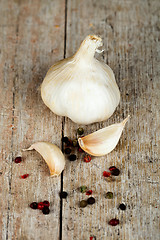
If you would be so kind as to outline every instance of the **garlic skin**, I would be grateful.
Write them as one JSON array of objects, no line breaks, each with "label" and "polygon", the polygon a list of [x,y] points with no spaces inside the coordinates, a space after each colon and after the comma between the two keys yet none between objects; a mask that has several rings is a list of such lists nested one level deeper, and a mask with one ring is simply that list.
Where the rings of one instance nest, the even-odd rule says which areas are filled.
[{"label": "garlic skin", "polygon": [[102,156],[107,154],[111,152],[116,146],[119,140],[125,125],[128,120],[130,116],[129,116],[120,123],[114,124],[107,127],[103,128],[88,135],[78,139],[78,142],[81,148],[86,152],[91,155],[96,156]]},{"label": "garlic skin", "polygon": [[39,142],[32,144],[28,149],[24,149],[24,151],[31,150],[35,149],[38,153],[40,153],[42,157],[43,157],[46,162],[48,166],[50,171],[50,175],[52,176],[56,176],[60,175],[63,170],[64,170],[65,164],[65,158],[61,150],[54,144],[47,142]]},{"label": "garlic skin", "polygon": [[94,58],[94,54],[100,50],[96,49],[102,45],[102,39],[95,35],[88,35],[81,44],[81,45],[76,54],[71,57],[62,60],[53,65],[49,70],[41,86],[41,96],[46,106],[57,115],[69,117],[73,122],[80,124],[88,124],[103,121],[108,119],[112,115],[120,100],[120,93],[118,87],[116,83],[114,74],[111,68],[106,64],[101,62]]}]

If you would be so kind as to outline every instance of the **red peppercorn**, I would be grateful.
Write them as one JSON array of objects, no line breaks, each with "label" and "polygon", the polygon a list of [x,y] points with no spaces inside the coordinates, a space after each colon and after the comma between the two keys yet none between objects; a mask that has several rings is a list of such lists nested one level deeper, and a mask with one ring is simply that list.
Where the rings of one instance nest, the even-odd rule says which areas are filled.
[{"label": "red peppercorn", "polygon": [[104,177],[108,177],[112,174],[110,172],[104,171],[103,174]]},{"label": "red peppercorn", "polygon": [[20,178],[25,179],[30,175],[28,174],[23,174],[25,175],[21,175]]},{"label": "red peppercorn", "polygon": [[45,207],[49,207],[50,205],[50,203],[46,200],[44,201],[43,202],[43,203]]},{"label": "red peppercorn", "polygon": [[14,163],[19,163],[23,160],[22,159],[21,157],[16,157],[14,161],[16,162]]},{"label": "red peppercorn", "polygon": [[44,208],[44,203],[43,202],[39,202],[38,205],[38,209],[41,210]]},{"label": "red peppercorn", "polygon": [[116,219],[112,219],[109,221],[109,225],[115,226],[119,224],[119,220],[115,218]]},{"label": "red peppercorn", "polygon": [[84,158],[84,162],[90,162],[91,160],[91,156],[89,155],[85,155]]},{"label": "red peppercorn", "polygon": [[92,190],[88,190],[86,193],[86,195],[90,195],[94,192]]}]

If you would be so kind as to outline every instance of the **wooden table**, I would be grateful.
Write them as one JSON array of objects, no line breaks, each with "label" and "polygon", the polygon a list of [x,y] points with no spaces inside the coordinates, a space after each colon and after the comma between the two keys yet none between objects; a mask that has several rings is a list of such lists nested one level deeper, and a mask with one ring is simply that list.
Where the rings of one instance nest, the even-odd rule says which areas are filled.
[{"label": "wooden table", "polygon": [[[0,166],[0,239],[5,240],[50,240],[89,240],[92,235],[98,240],[159,240],[159,216],[158,212],[159,202],[158,148],[159,114],[158,108],[159,90],[158,72],[159,68],[158,42],[160,38],[160,21],[158,17],[160,4],[159,0],[58,0],[29,0],[1,0],[0,13],[0,93],[1,97],[0,134],[1,151]],[[121,92],[121,101],[115,113],[108,121],[84,126],[85,134],[120,121],[130,114],[131,118],[125,128],[119,143],[114,151],[103,157],[96,157],[88,164],[83,161],[83,154],[77,153],[78,160],[74,162],[66,161],[66,167],[62,175],[56,178],[50,178],[48,168],[41,156],[36,151],[22,153],[22,149],[37,141],[46,141],[53,142],[62,148],[61,137],[66,135],[72,139],[76,137],[77,125],[67,118],[56,116],[43,103],[40,94],[39,87],[49,67],[57,61],[75,53],[81,42],[88,34],[99,34],[103,39],[105,52],[95,56],[100,60],[106,62],[113,70],[116,76],[116,80]],[[92,191],[97,203],[83,209],[79,209],[79,201],[88,197],[79,192],[78,187],[85,184]],[[49,200],[51,205],[51,211],[49,215],[44,215],[39,211],[32,210],[28,205],[33,201],[42,201]],[[114,182],[106,181],[103,176],[103,171],[108,169],[112,165],[117,166],[121,172]],[[121,223],[115,227],[109,225],[108,220],[117,217]],[[58,193],[62,190],[69,192],[66,200],[61,201]],[[104,195],[108,191],[112,191],[115,197],[111,200],[105,199]],[[13,159],[17,156],[23,156],[23,161],[19,164],[15,164]],[[126,211],[119,210],[118,205],[123,202],[127,205]],[[26,173],[30,174],[27,179],[20,179],[19,176]]]}]

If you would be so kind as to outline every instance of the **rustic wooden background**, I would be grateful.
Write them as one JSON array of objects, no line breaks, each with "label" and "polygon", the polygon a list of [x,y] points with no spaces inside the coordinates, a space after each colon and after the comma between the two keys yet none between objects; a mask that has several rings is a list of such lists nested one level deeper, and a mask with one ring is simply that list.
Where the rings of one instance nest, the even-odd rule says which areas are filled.
[{"label": "rustic wooden background", "polygon": [[[159,181],[158,148],[159,112],[158,106],[160,85],[158,80],[159,60],[158,43],[160,39],[160,0],[53,0],[0,0],[0,102],[1,106],[0,125],[0,142],[1,146],[0,171],[0,240],[45,240],[49,239],[58,240],[89,240],[92,235],[98,240],[158,240],[160,235],[159,228]],[[82,155],[78,154],[78,160],[74,162],[66,161],[66,167],[62,175],[57,178],[50,178],[48,168],[43,159],[35,151],[22,153],[22,149],[30,146],[30,144],[41,140],[53,142],[62,147],[61,138],[63,134],[72,138],[76,138],[76,130],[78,126],[66,118],[56,116],[44,105],[40,96],[39,87],[49,67],[58,60],[73,55],[82,41],[89,34],[98,34],[103,38],[105,53],[95,56],[109,65],[115,73],[117,82],[121,92],[121,101],[114,115],[106,122],[84,126],[85,134],[118,121],[130,114],[131,118],[126,126],[119,143],[114,151],[104,157],[96,157],[88,164],[83,162]],[[78,204],[79,200],[86,199],[85,195],[78,192],[77,188],[83,184],[87,184],[96,200],[96,204],[83,209],[79,208]],[[51,201],[51,212],[48,216],[32,210],[27,206],[33,201],[40,201],[45,199]],[[121,171],[121,175],[113,182],[106,182],[101,174],[112,165],[116,165]],[[108,221],[115,217],[119,218],[120,225],[113,227],[108,225]],[[59,192],[63,189],[69,193],[67,200],[60,201]],[[104,199],[105,191],[112,191],[115,199],[111,200]],[[13,162],[14,158],[19,155],[23,157],[23,161],[20,165]],[[122,202],[127,205],[126,211],[117,210],[118,205]],[[25,173],[30,173],[29,177],[24,180],[18,177]]]}]

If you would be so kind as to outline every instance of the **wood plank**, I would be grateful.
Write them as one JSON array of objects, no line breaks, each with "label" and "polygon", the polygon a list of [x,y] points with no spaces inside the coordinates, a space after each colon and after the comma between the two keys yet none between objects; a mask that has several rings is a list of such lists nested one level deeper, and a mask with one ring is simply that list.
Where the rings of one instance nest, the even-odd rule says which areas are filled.
[{"label": "wood plank", "polygon": [[[3,162],[0,166],[4,173],[0,176],[3,186],[1,190],[3,198],[2,206],[3,212],[3,216],[1,224],[1,239],[21,239],[25,240],[40,239],[59,239],[59,223],[60,205],[59,194],[61,183],[61,177],[54,178],[50,178],[48,168],[43,160],[37,152],[28,152],[22,153],[22,149],[37,141],[49,141],[61,146],[61,134],[62,118],[54,115],[44,104],[41,99],[40,94],[39,87],[49,67],[56,61],[63,58],[64,50],[64,20],[65,4],[64,0],[56,1],[45,0],[25,1],[4,1],[2,5],[2,11],[5,15],[4,25],[6,25],[2,33],[4,36],[4,43],[2,67],[6,58],[6,64],[4,71],[2,84],[3,92],[1,92],[2,98],[2,103],[5,103],[2,113],[2,118],[1,125],[5,124],[1,132],[3,136],[2,140],[3,146],[2,150]],[[29,204],[33,201],[42,201],[49,200],[51,205],[51,213],[48,215],[43,215],[39,210],[35,211],[29,208]],[[16,165],[11,159],[20,154],[23,158],[23,163]],[[30,174],[27,179],[20,179],[19,176],[26,173]],[[13,124],[13,137],[11,127],[8,129],[8,124]],[[6,207],[6,201],[10,204]],[[8,70],[12,65],[13,69]],[[13,116],[12,113],[12,105],[13,107]]]},{"label": "wood plank", "polygon": [[[158,199],[159,199],[158,183],[159,179],[158,170],[158,135],[157,130],[159,127],[157,106],[159,97],[158,90],[159,85],[158,78],[158,38],[159,34],[158,13],[159,1],[144,1],[140,0],[132,1],[119,0],[83,1],[74,1],[68,0],[67,23],[67,45],[66,53],[67,57],[75,53],[81,42],[87,35],[92,33],[101,35],[104,42],[105,53],[97,57],[108,64],[112,68],[115,73],[117,82],[120,88],[121,94],[121,102],[113,116],[108,121],[87,126],[83,126],[86,134],[115,122],[119,122],[130,113],[131,119],[127,124],[118,145],[115,150],[106,156],[99,158],[94,158],[89,164],[82,162],[83,155],[78,154],[78,160],[74,162],[68,162],[63,177],[63,189],[69,193],[68,200],[63,202],[63,225],[62,227],[63,239],[86,240],[94,235],[97,239],[128,240],[159,239]],[[79,193],[77,189],[84,184],[93,190],[93,195],[97,201],[95,205],[80,209],[78,205],[79,201],[88,197],[83,194]],[[105,181],[102,175],[103,171],[108,169],[112,165],[117,166],[122,172],[113,183]],[[65,118],[64,134],[73,139],[76,138],[76,130],[78,125]],[[108,221],[116,217],[120,219],[120,225],[113,227],[108,225]],[[104,199],[104,193],[111,190],[114,194],[114,199],[110,200]],[[127,207],[126,211],[121,211],[116,208],[121,202],[125,203]]]},{"label": "wood plank", "polygon": [[13,71],[13,67],[15,59],[15,46],[16,46],[15,42],[11,41],[11,37],[16,34],[16,28],[17,18],[13,9],[9,9],[5,2],[1,0],[0,7],[1,16],[0,23],[0,34],[1,38],[0,45],[0,95],[1,95],[0,102],[0,154],[1,158],[0,163],[0,239],[6,239],[7,233],[8,221],[8,217],[10,205],[9,199],[10,187],[11,171],[12,153],[10,152],[12,148],[12,136],[13,128],[12,124],[13,118],[12,120],[13,106],[13,94],[12,90],[13,86],[13,81],[11,80],[15,78],[15,72]]}]

